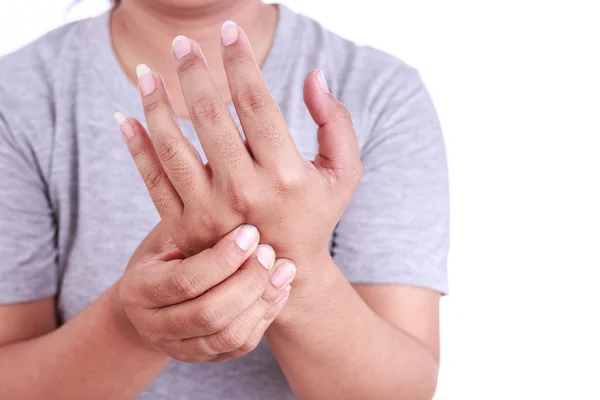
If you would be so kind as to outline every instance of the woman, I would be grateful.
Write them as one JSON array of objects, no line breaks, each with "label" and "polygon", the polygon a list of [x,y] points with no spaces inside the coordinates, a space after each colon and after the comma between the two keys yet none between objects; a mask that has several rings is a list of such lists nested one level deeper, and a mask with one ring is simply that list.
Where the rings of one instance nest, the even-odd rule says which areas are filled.
[{"label": "woman", "polygon": [[[0,61],[0,280],[0,399],[208,399],[227,398],[258,399],[425,399],[433,396],[438,368],[438,302],[446,287],[448,200],[444,147],[434,108],[415,70],[375,49],[358,47],[283,6],[267,5],[257,0],[121,0],[110,13],[58,29]],[[115,108],[125,145],[109,119]]]}]

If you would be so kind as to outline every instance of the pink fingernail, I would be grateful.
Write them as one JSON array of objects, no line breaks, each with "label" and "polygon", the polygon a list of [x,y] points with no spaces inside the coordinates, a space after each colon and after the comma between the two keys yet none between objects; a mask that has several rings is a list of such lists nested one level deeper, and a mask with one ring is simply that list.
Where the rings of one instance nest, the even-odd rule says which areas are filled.
[{"label": "pink fingernail", "polygon": [[192,49],[192,44],[189,38],[182,36],[177,36],[173,41],[172,45],[172,49],[174,56],[178,59],[180,59],[187,55],[191,53]]},{"label": "pink fingernail", "polygon": [[221,32],[222,40],[224,46],[228,46],[237,41],[239,34],[238,26],[235,22],[231,21],[226,21],[222,26]]},{"label": "pink fingernail", "polygon": [[286,296],[291,290],[291,286],[289,285],[288,285],[275,301],[275,304],[279,304]]},{"label": "pink fingernail", "polygon": [[317,80],[320,86],[324,92],[329,93],[329,90],[323,74],[321,70],[319,70],[319,71],[317,74]]},{"label": "pink fingernail", "polygon": [[275,258],[275,253],[273,249],[270,245],[266,244],[260,244],[256,250],[257,254],[257,258],[259,262],[265,269],[270,270],[274,264]]},{"label": "pink fingernail", "polygon": [[289,262],[285,262],[277,268],[274,272],[271,277],[271,282],[275,287],[279,287],[293,278],[296,272],[296,266]]},{"label": "pink fingernail", "polygon": [[135,131],[130,121],[126,118],[124,114],[118,112],[114,114],[114,118],[117,123],[120,127],[122,133],[125,138],[128,139],[132,138],[135,134]]},{"label": "pink fingernail", "polygon": [[138,78],[138,82],[140,90],[143,96],[146,96],[154,92],[156,88],[156,83],[152,72],[147,65],[143,64],[139,64],[136,69],[136,73]]},{"label": "pink fingernail", "polygon": [[235,237],[236,243],[241,250],[246,251],[255,244],[258,239],[258,232],[257,228],[252,225],[242,225],[238,230]]}]

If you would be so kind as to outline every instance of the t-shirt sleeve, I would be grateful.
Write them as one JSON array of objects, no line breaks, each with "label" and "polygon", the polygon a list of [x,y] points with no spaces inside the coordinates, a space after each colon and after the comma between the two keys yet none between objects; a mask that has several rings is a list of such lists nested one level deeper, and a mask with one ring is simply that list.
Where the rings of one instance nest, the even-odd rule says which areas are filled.
[{"label": "t-shirt sleeve", "polygon": [[449,238],[449,203],[447,169],[444,143],[439,123],[432,101],[417,72],[411,70],[394,74],[377,95],[373,107],[381,109],[373,117],[368,138],[362,148],[363,177],[354,197],[334,232],[332,246],[333,259],[352,283],[389,283],[416,286],[432,289],[444,294],[448,291],[446,266]]},{"label": "t-shirt sleeve", "polygon": [[43,178],[34,152],[23,136],[19,136],[12,131],[4,117],[0,113],[0,304],[6,304],[30,301],[52,296],[57,294],[57,275],[54,219],[45,180]]}]

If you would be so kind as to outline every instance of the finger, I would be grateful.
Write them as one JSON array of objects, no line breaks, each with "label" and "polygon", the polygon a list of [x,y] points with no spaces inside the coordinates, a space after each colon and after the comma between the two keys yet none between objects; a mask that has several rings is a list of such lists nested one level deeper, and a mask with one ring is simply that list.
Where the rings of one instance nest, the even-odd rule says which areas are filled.
[{"label": "finger", "polygon": [[314,70],[306,77],[304,85],[304,101],[313,119],[318,126],[318,132],[319,152],[315,162],[318,167],[330,170],[339,178],[347,176],[351,177],[355,173],[360,170],[360,155],[356,135],[349,112],[344,105],[339,102],[329,93],[322,71]]},{"label": "finger", "polygon": [[183,209],[183,202],[167,176],[159,160],[148,134],[138,121],[132,118],[128,119],[122,113],[115,113],[115,120],[119,125],[129,151],[154,203],[159,214],[163,219],[172,216],[176,216],[180,215]]},{"label": "finger", "polygon": [[254,350],[263,338],[266,331],[284,307],[289,297],[291,289],[289,284],[279,295],[279,296],[264,314],[252,332],[247,338],[243,345],[235,350],[221,354],[209,360],[212,362],[221,362],[228,361],[232,359],[238,358]]},{"label": "finger", "polygon": [[255,250],[258,244],[259,236],[257,229],[250,225],[242,225],[229,233],[214,246],[188,258],[165,263],[160,260],[147,267],[139,275],[137,285],[139,294],[137,294],[139,305],[149,309],[153,309],[181,303],[199,296],[226,279],[239,269]]},{"label": "finger", "polygon": [[184,203],[188,200],[198,201],[198,193],[203,193],[208,186],[209,178],[206,168],[196,150],[183,134],[174,113],[162,77],[152,72],[146,65],[140,64],[137,69],[140,90],[149,132],[151,138],[158,157],[165,171]]},{"label": "finger", "polygon": [[302,159],[290,133],[284,118],[277,104],[273,98],[263,79],[260,69],[255,59],[247,36],[244,31],[231,21],[227,21],[222,28],[222,56],[232,98],[245,134],[255,159],[260,165],[278,167],[295,163]]},{"label": "finger", "polygon": [[[152,315],[153,323],[165,334],[167,339],[180,339],[205,336],[221,331],[243,314],[255,315],[257,303],[265,312],[272,299],[264,295],[269,285],[269,273],[267,268],[271,267],[276,256],[270,245],[260,245],[255,253],[232,276],[203,295],[187,302],[160,309]],[[244,323],[250,324],[249,317],[243,318]],[[238,333],[239,322],[235,328]]]},{"label": "finger", "polygon": [[246,150],[241,136],[218,90],[198,44],[189,38],[179,35],[173,42],[173,53],[185,101],[191,118],[206,156],[215,174],[231,174],[232,170],[243,171],[252,166],[252,159]]}]

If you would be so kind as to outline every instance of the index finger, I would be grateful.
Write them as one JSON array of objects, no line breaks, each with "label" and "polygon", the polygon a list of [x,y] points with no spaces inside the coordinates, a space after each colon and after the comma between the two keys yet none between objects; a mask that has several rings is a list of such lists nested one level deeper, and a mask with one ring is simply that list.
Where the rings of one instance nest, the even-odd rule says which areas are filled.
[{"label": "index finger", "polygon": [[253,225],[242,225],[228,234],[212,248],[207,249],[200,253],[182,260],[163,262],[147,270],[142,286],[141,306],[148,308],[158,308],[178,304],[198,297],[225,280],[241,267],[258,246],[259,236],[258,230]]},{"label": "index finger", "polygon": [[243,30],[232,21],[226,21],[222,28],[222,56],[233,103],[235,107],[252,153],[259,164],[277,166],[302,159],[290,133],[284,118],[276,102],[267,87],[253,53],[247,36]]}]

